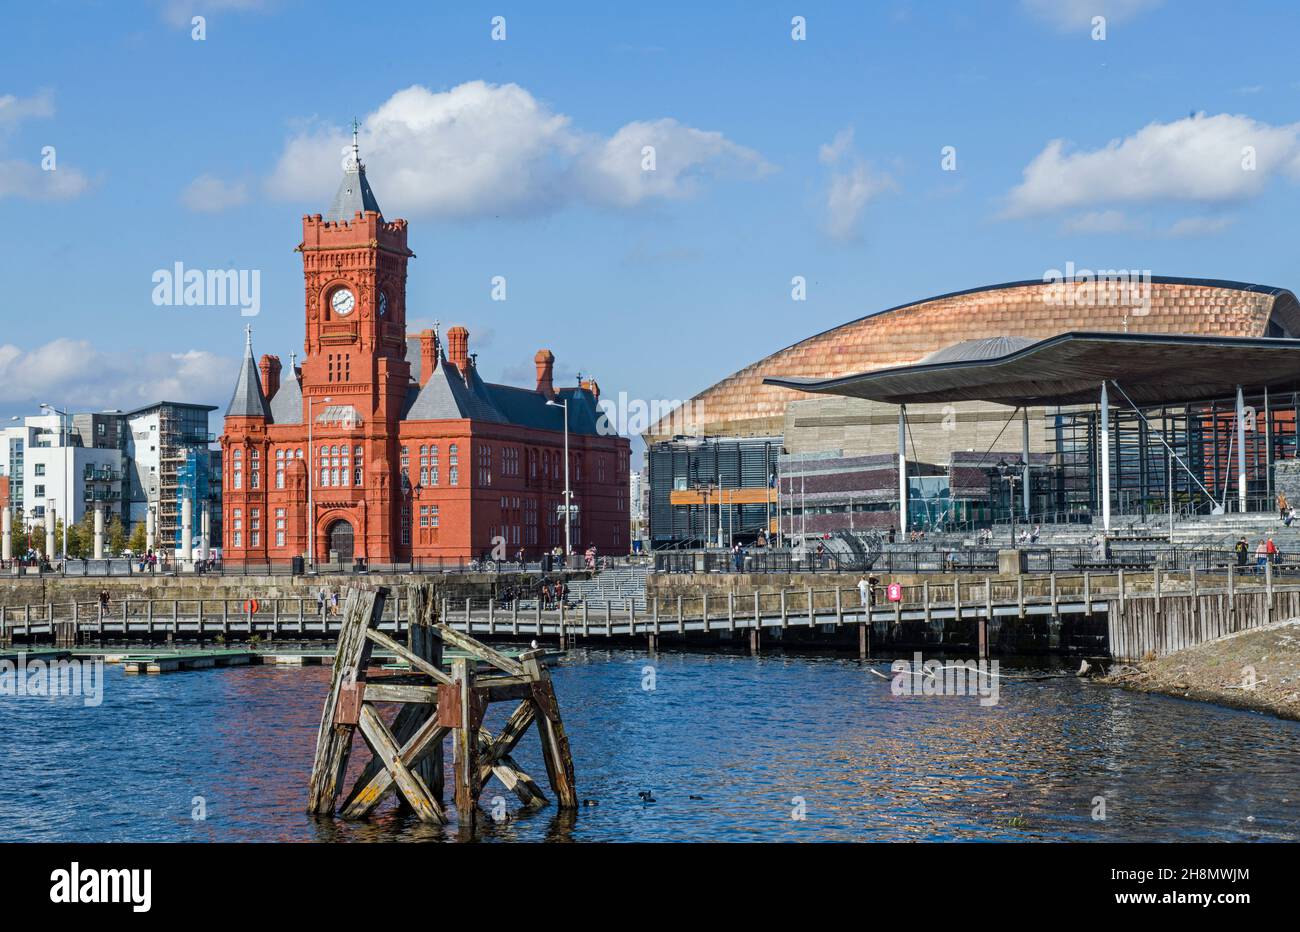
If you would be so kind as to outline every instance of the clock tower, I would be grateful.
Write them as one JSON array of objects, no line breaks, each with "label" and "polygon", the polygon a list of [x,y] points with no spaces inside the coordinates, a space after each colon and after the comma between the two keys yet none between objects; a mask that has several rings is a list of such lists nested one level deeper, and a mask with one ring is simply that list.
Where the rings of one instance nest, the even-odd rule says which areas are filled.
[{"label": "clock tower", "polygon": [[332,405],[352,405],[361,417],[395,424],[400,414],[411,372],[405,357],[405,291],[408,259],[414,256],[407,246],[407,221],[386,221],[366,177],[365,166],[360,160],[354,127],[352,151],[345,164],[345,172],[328,213],[303,217],[303,239],[297,250],[302,253],[305,290],[305,358],[302,369],[304,404],[310,396],[330,397]]},{"label": "clock tower", "polygon": [[396,559],[398,509],[392,499],[397,480],[397,437],[411,377],[406,355],[406,285],[408,260],[414,256],[407,246],[407,221],[385,219],[369,183],[359,153],[354,123],[353,144],[329,212],[303,217],[303,240],[297,248],[302,255],[305,291],[305,358],[301,368],[302,424],[311,424],[315,453],[309,459],[317,492],[309,519],[316,529],[314,548],[320,558],[334,535],[351,528],[354,554],[380,561]]}]

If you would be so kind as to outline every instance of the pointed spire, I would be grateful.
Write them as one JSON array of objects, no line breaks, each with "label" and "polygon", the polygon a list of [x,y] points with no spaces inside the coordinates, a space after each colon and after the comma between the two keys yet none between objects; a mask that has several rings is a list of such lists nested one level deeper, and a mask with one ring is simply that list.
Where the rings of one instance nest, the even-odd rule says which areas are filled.
[{"label": "pointed spire", "polygon": [[359,122],[354,119],[352,123],[352,141],[351,152],[344,165],[344,174],[330,207],[324,216],[326,220],[336,222],[353,220],[358,212],[373,211],[382,215],[382,211],[368,182],[365,167],[360,158],[359,151]]},{"label": "pointed spire", "polygon": [[257,417],[268,418],[270,414],[269,407],[262,389],[257,364],[254,358],[251,339],[251,326],[246,326],[246,348],[236,386],[226,413],[226,417]]}]

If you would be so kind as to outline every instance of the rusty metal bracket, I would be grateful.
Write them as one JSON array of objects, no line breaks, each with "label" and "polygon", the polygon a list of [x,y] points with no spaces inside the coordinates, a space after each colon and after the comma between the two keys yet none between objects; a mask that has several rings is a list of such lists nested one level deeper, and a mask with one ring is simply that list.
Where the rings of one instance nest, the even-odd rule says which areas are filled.
[{"label": "rusty metal bracket", "polygon": [[359,724],[361,705],[363,700],[365,687],[365,683],[345,683],[340,686],[335,712],[334,725],[355,725]]}]

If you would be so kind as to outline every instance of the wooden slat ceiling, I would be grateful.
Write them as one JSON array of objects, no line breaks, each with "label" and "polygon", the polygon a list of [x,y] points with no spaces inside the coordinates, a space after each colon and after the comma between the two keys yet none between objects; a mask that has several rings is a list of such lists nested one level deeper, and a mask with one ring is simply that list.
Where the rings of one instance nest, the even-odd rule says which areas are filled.
[{"label": "wooden slat ceiling", "polygon": [[1136,405],[1145,406],[1191,402],[1235,394],[1237,384],[1252,392],[1265,388],[1291,390],[1300,387],[1300,339],[1203,337],[1199,336],[1071,332],[1048,338],[1004,356],[990,359],[889,368],[833,379],[768,378],[765,383],[812,393],[842,395],[895,404],[928,403],[968,400],[1023,406],[1092,404],[1098,400],[1102,381],[1115,380]]}]

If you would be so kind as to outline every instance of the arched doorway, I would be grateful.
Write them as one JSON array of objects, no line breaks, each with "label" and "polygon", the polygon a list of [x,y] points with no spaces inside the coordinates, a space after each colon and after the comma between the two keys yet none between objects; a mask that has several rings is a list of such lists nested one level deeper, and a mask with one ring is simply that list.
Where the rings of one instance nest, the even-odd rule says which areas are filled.
[{"label": "arched doorway", "polygon": [[328,528],[326,535],[327,549],[332,555],[336,552],[338,561],[346,564],[352,561],[354,553],[354,534],[352,526],[348,521],[340,519],[332,523]]}]

